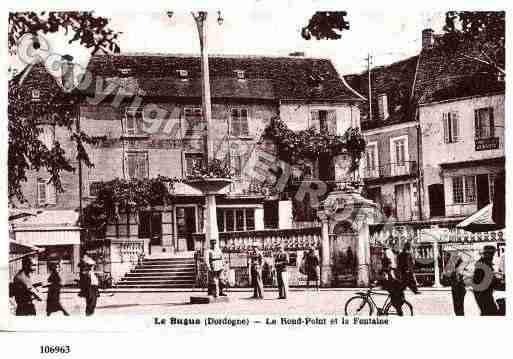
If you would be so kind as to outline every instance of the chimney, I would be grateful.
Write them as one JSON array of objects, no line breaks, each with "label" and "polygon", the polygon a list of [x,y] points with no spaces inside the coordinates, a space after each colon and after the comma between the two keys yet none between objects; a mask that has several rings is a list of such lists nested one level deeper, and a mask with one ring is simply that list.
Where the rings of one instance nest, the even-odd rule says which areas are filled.
[{"label": "chimney", "polygon": [[434,32],[432,29],[428,28],[429,29],[424,29],[422,32],[422,50],[425,50],[430,49],[433,47],[434,43]]},{"label": "chimney", "polygon": [[305,52],[301,51],[295,51],[297,52],[293,52],[289,53],[289,56],[294,57],[305,57]]},{"label": "chimney", "polygon": [[63,57],[62,55],[61,69],[62,73],[61,74],[62,85],[65,91],[67,92],[71,91],[74,87],[74,64],[72,63],[73,59],[74,58],[70,55],[64,55]]}]

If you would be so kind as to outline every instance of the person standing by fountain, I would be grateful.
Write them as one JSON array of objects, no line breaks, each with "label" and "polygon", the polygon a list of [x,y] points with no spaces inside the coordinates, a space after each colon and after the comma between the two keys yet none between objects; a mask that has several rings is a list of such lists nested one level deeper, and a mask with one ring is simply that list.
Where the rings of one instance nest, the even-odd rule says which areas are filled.
[{"label": "person standing by fountain", "polygon": [[257,246],[255,245],[251,254],[251,274],[254,291],[253,294],[253,298],[258,299],[263,299],[263,293],[264,291],[262,277],[262,269],[263,257]]},{"label": "person standing by fountain", "polygon": [[209,282],[213,285],[208,287],[213,289],[208,291],[210,295],[211,293],[215,299],[219,296],[226,296],[221,287],[220,280],[224,265],[223,266],[223,261],[222,252],[218,246],[216,246],[216,240],[210,240],[210,249],[208,253],[209,276],[210,277]]}]

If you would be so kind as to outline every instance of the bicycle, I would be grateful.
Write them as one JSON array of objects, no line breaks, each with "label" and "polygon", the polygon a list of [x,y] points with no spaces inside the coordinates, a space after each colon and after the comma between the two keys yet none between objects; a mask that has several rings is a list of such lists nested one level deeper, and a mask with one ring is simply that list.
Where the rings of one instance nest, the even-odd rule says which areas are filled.
[{"label": "bicycle", "polygon": [[[374,291],[373,285],[365,292],[355,292],[356,295],[347,300],[345,307],[345,315],[352,316],[372,316],[375,310],[378,316],[385,315],[398,315],[396,309],[392,306],[390,294]],[[401,307],[404,316],[413,316],[413,307],[408,301],[404,300]],[[378,306],[371,295],[386,295],[387,297],[385,301],[381,307]]]}]

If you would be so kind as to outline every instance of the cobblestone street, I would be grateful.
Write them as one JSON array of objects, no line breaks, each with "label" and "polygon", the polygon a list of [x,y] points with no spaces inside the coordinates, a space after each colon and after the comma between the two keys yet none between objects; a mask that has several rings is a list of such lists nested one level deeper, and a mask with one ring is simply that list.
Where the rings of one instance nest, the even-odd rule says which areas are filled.
[{"label": "cobblestone street", "polygon": [[[137,314],[171,314],[175,315],[186,314],[269,314],[295,314],[308,313],[343,314],[345,302],[359,289],[324,289],[319,292],[314,290],[292,289],[288,300],[277,300],[277,290],[267,289],[266,297],[263,301],[251,299],[252,292],[248,290],[237,290],[229,292],[230,302],[226,303],[221,303],[194,305],[188,303],[191,295],[203,295],[203,292],[113,292],[103,293],[98,300],[96,315]],[[425,289],[418,296],[406,291],[406,298],[413,306],[415,315],[452,315],[451,293],[447,290],[431,290]],[[85,308],[84,300],[78,296],[76,292],[64,292],[62,296],[62,302],[65,308],[73,315],[83,315]],[[468,291],[465,302],[466,315],[478,315],[478,310],[472,293]],[[36,302],[38,315],[45,315],[45,302]],[[386,296],[373,296],[378,304],[382,304]],[[43,299],[47,298],[45,293]],[[53,314],[57,316],[63,314]]]}]

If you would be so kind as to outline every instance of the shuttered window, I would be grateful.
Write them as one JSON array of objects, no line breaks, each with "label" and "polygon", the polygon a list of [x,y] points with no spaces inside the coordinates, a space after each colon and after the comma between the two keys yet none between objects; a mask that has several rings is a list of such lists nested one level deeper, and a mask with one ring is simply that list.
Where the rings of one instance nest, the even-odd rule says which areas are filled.
[{"label": "shuttered window", "polygon": [[495,137],[494,115],[492,106],[485,108],[475,109],[475,139]]},{"label": "shuttered window", "polygon": [[149,165],[148,154],[147,152],[128,152],[126,155],[126,160],[128,176],[131,179],[139,179],[148,178]]},{"label": "shuttered window", "polygon": [[245,136],[249,136],[248,117],[248,110],[244,108],[239,109],[235,108],[231,110],[231,135],[236,137]]},{"label": "shuttered window", "polygon": [[184,116],[185,124],[184,122],[185,132],[185,136],[198,136],[202,135],[205,127],[203,120],[202,109],[198,107],[192,108],[184,108]]},{"label": "shuttered window", "polygon": [[336,134],[336,110],[312,110],[310,114],[310,122],[308,127],[317,129],[319,132],[334,135]]},{"label": "shuttered window", "polygon": [[458,176],[452,178],[453,203],[458,204],[476,202],[476,176]]},{"label": "shuttered window", "polygon": [[125,113],[124,136],[135,136],[140,134],[140,129],[142,129],[142,124],[143,114],[142,109],[134,108],[127,108]]},{"label": "shuttered window", "polygon": [[50,205],[56,204],[56,190],[55,185],[47,180],[43,179],[38,179],[37,184],[37,203],[39,206]]},{"label": "shuttered window", "polygon": [[457,112],[449,112],[443,114],[443,119],[444,143],[455,143],[459,141],[459,120]]}]

